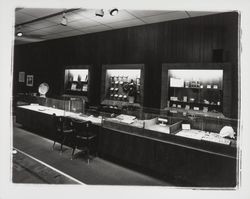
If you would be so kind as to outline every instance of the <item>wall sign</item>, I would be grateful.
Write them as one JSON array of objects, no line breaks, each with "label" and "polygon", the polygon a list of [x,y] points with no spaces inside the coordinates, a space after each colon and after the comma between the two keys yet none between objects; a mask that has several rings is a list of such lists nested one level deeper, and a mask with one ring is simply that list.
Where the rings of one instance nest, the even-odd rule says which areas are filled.
[{"label": "wall sign", "polygon": [[35,76],[31,75],[27,75],[26,84],[26,86],[28,86],[32,87],[33,85],[33,77]]},{"label": "wall sign", "polygon": [[19,72],[19,74],[18,81],[21,82],[25,82],[25,72]]}]

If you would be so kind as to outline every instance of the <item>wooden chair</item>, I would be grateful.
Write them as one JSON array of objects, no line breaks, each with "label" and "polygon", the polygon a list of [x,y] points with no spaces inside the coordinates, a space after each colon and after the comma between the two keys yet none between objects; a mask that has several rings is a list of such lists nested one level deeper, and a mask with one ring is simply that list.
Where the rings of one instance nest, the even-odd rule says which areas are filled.
[{"label": "wooden chair", "polygon": [[60,143],[61,145],[60,150],[62,154],[63,151],[63,145],[68,144],[72,141],[74,129],[73,130],[72,124],[70,119],[63,116],[56,116],[56,114],[53,114],[53,118],[54,122],[55,132],[54,141],[52,149],[54,150],[54,149],[56,142]]},{"label": "wooden chair", "polygon": [[74,135],[72,149],[72,160],[74,157],[75,149],[78,149],[83,151],[86,152],[87,160],[87,161],[89,165],[90,156],[90,152],[97,152],[96,148],[97,134],[92,132],[92,122],[88,121],[86,121],[74,120],[73,118],[72,122],[74,129]]}]

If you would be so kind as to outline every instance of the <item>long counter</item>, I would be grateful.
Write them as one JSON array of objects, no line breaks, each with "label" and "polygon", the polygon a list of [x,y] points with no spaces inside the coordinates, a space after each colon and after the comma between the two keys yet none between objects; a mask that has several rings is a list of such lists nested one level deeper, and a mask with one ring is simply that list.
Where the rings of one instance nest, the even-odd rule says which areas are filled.
[{"label": "long counter", "polygon": [[77,119],[81,120],[90,121],[95,124],[100,126],[102,122],[102,117],[97,117],[85,115],[80,113],[76,113],[63,110],[50,107],[43,106],[35,104],[33,105],[29,105],[19,106],[18,108],[34,111],[39,112],[45,114],[51,115],[55,114],[58,116],[63,116]]},{"label": "long counter", "polygon": [[147,120],[136,120],[132,123],[124,123],[114,118],[107,118],[97,117],[74,113],[48,107],[36,105],[28,105],[17,107],[16,118],[17,122],[39,133],[43,136],[50,138],[53,133],[53,129],[52,114],[61,115],[79,119],[92,121],[95,125],[99,135],[98,144],[98,153],[100,157],[114,161],[134,168],[144,172],[148,172],[154,175],[161,176],[162,179],[171,180],[178,185],[184,186],[227,187],[235,187],[237,179],[237,149],[235,145],[228,145],[198,140],[179,136],[169,133],[181,123],[177,122],[170,126],[159,128],[153,125],[147,125]]}]

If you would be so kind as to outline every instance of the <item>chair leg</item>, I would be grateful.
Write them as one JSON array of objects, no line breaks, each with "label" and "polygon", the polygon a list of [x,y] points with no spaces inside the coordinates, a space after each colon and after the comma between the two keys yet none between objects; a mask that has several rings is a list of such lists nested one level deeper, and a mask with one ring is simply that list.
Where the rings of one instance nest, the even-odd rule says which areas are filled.
[{"label": "chair leg", "polygon": [[72,160],[73,160],[75,149],[75,147],[74,147],[72,152],[71,159]]},{"label": "chair leg", "polygon": [[60,150],[62,154],[63,151],[63,146],[65,142],[66,138],[66,136],[64,136],[63,141],[61,143],[61,147]]},{"label": "chair leg", "polygon": [[52,150],[54,150],[56,141],[54,141],[52,148]]},{"label": "chair leg", "polygon": [[89,165],[90,155],[90,151],[88,147],[87,149],[87,162]]}]

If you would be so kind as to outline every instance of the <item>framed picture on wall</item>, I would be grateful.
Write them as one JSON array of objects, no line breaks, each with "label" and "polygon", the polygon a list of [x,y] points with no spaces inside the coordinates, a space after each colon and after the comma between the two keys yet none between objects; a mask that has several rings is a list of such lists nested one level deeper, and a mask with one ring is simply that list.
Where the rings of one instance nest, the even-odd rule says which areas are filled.
[{"label": "framed picture on wall", "polygon": [[32,88],[33,84],[33,80],[34,76],[32,75],[27,75],[26,82],[26,86],[31,86]]},{"label": "framed picture on wall", "polygon": [[19,78],[18,76],[19,82],[25,82],[25,72],[19,72]]}]

